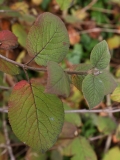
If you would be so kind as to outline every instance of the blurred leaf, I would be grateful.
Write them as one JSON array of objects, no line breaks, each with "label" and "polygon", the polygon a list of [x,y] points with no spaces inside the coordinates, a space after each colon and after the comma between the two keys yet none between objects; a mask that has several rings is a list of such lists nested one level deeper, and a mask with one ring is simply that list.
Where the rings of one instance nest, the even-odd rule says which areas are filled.
[{"label": "blurred leaf", "polygon": [[[66,139],[71,139],[78,135],[78,130],[77,126],[76,126],[72,123],[65,121],[63,126],[62,131],[60,134],[60,140],[58,140],[59,144],[61,140],[64,141],[66,137]],[[60,144],[63,145],[65,144]]]},{"label": "blurred leaf", "polygon": [[51,62],[48,62],[47,68],[48,76],[47,85],[45,91],[46,93],[50,93],[63,96],[68,97],[70,93],[70,82],[68,74],[64,72],[64,70],[55,62],[49,61]]},{"label": "blurred leaf", "polygon": [[119,5],[120,5],[120,1],[118,0],[110,0],[111,2],[116,3]]},{"label": "blurred leaf", "polygon": [[62,10],[68,9],[70,6],[72,2],[72,0],[56,0],[56,1],[59,5]]},{"label": "blurred leaf", "polygon": [[119,147],[114,147],[110,149],[105,155],[103,159],[104,160],[120,160],[120,151]]},{"label": "blurred leaf", "polygon": [[79,64],[82,57],[83,52],[82,45],[80,44],[76,44],[75,43],[74,48],[71,52],[68,53],[66,57],[67,57],[68,61],[72,63],[73,64]]},{"label": "blurred leaf", "polygon": [[27,151],[27,153],[25,159],[28,160],[46,160],[47,156],[46,154],[42,154],[34,150],[30,149]]},{"label": "blurred leaf", "polygon": [[97,126],[98,130],[106,135],[108,135],[112,133],[116,128],[117,126],[115,122],[114,120],[113,122],[113,119],[109,117],[98,116],[95,122],[96,126]]},{"label": "blurred leaf", "polygon": [[120,125],[119,123],[116,130],[116,135],[115,133],[117,140],[119,140],[120,142]]},{"label": "blurred leaf", "polygon": [[63,105],[61,101],[57,96],[49,94],[45,94],[44,91],[44,87],[39,84],[39,83],[34,81],[34,80],[29,83],[27,81],[23,80],[22,80],[15,85],[12,91],[9,101],[9,112],[8,110],[9,121],[13,130],[13,131],[16,135],[21,141],[42,153],[46,151],[53,146],[53,145],[56,141],[58,136],[61,132],[64,120],[64,112]]},{"label": "blurred leaf", "polygon": [[24,1],[20,2],[16,2],[11,5],[11,9],[16,10],[17,10],[22,14],[26,14],[30,11],[28,10],[29,8],[28,3]]},{"label": "blurred leaf", "polygon": [[99,77],[103,83],[104,87],[104,94],[106,95],[112,93],[117,86],[117,82],[116,84],[114,77],[108,72],[104,70],[103,72],[102,70],[102,74],[99,74]]},{"label": "blurred leaf", "polygon": [[64,149],[63,154],[67,156],[72,156],[71,160],[79,160],[77,159],[82,160],[97,160],[97,158],[94,151],[93,150],[89,143],[84,137],[81,136],[76,138]]},{"label": "blurred leaf", "polygon": [[82,86],[82,88],[83,94],[86,100],[87,101],[90,108],[91,109],[97,105],[103,100],[104,94],[104,88],[103,83],[100,78],[98,74],[98,76],[95,76],[91,74],[87,75],[83,81]]},{"label": "blurred leaf", "polygon": [[[79,75],[75,74],[77,75],[72,75],[72,82],[78,90],[82,91],[82,83],[84,79],[87,74],[87,73],[83,75]],[[92,65],[90,64],[81,64],[77,65],[74,69],[74,71],[86,72],[87,71],[91,69],[92,69]]]},{"label": "blurred leaf", "polygon": [[10,8],[11,7],[6,6],[2,6],[4,5],[0,6],[0,10],[4,10],[4,12],[0,13],[0,17],[6,17],[4,18],[9,17],[20,17],[22,15],[18,12],[20,11],[15,11]]},{"label": "blurred leaf", "polygon": [[41,4],[42,9],[45,10],[46,10],[51,0],[43,0],[43,2]]},{"label": "blurred leaf", "polygon": [[23,26],[17,23],[16,23],[12,25],[12,30],[14,34],[18,37],[18,42],[19,42],[21,46],[25,47],[26,46],[26,42],[27,34]]},{"label": "blurred leaf", "polygon": [[80,103],[83,99],[83,94],[74,86],[73,85],[72,90],[73,94],[69,96],[68,100],[73,103],[74,108],[79,108]]},{"label": "blurred leaf", "polygon": [[109,48],[110,49],[114,49],[120,47],[120,36],[114,35],[114,36],[108,39],[107,41]]},{"label": "blurred leaf", "polygon": [[105,40],[102,41],[96,45],[93,49],[91,53],[90,60],[93,66],[99,69],[105,69],[108,65],[110,61],[110,56],[111,58],[109,51],[108,46]]},{"label": "blurred leaf", "polygon": [[40,15],[37,19],[34,24],[31,28],[28,35],[27,40],[27,49],[29,54],[34,57],[37,64],[46,66],[47,64],[47,62],[52,61],[58,62],[58,63],[62,61],[66,55],[69,49],[69,39],[67,31],[64,24],[59,17],[56,16],[50,13],[46,12],[47,13],[40,14]]},{"label": "blurred leaf", "polygon": [[114,91],[111,96],[111,98],[113,101],[120,102],[120,85],[118,85],[118,86]]},{"label": "blurred leaf", "polygon": [[15,48],[18,46],[17,38],[11,31],[7,30],[2,30],[4,31],[0,31],[0,48],[3,49],[7,50]]},{"label": "blurred leaf", "polygon": [[51,151],[51,160],[57,160],[55,159],[59,160],[63,160],[63,156],[61,154],[58,150],[55,150]]},{"label": "blurred leaf", "polygon": [[[77,126],[78,127],[80,127],[82,124],[81,119],[79,114],[75,113],[66,113],[65,116],[65,121],[69,122]],[[64,103],[64,108],[65,112],[67,110],[72,110],[72,108],[68,106],[68,105]]]},{"label": "blurred leaf", "polygon": [[79,43],[80,39],[80,36],[77,30],[75,29],[73,28],[75,27],[69,26],[68,29],[69,38],[70,42],[71,45],[75,45],[75,44]]},{"label": "blurred leaf", "polygon": [[0,0],[0,5],[3,4],[4,0]]},{"label": "blurred leaf", "polygon": [[4,73],[0,71],[0,85],[3,85],[3,81]]},{"label": "blurred leaf", "polygon": [[31,0],[33,4],[37,6],[41,4],[43,1],[44,0]]},{"label": "blurred leaf", "polygon": [[7,73],[7,74],[16,75],[20,73],[20,71],[18,67],[16,65],[6,61],[1,58],[0,59],[0,71]]}]

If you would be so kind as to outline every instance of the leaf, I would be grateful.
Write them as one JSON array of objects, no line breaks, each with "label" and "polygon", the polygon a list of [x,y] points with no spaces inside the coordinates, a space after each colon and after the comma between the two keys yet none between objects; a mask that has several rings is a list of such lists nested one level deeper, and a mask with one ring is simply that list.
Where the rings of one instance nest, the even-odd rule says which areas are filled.
[{"label": "leaf", "polygon": [[[84,75],[79,75],[75,74],[77,75],[72,75],[72,82],[75,86],[77,89],[81,91],[82,89],[82,83],[87,73]],[[91,69],[92,69],[92,65],[90,64],[81,64],[77,65],[74,69],[74,71],[86,72],[87,71]]]},{"label": "leaf", "polygon": [[114,49],[119,47],[120,45],[120,36],[114,35],[114,36],[108,39],[107,41],[109,48],[110,49]]},{"label": "leaf", "polygon": [[[69,122],[77,126],[78,127],[80,127],[82,124],[80,117],[80,115],[76,113],[66,113],[65,116],[65,121],[68,122]],[[71,107],[70,107],[66,104],[64,102],[64,110],[67,111],[68,110],[72,110]]]},{"label": "leaf", "polygon": [[93,49],[91,53],[90,60],[94,68],[95,67],[99,69],[105,69],[108,65],[110,61],[110,56],[111,58],[109,51],[108,46],[105,40],[103,40],[103,41],[97,44]]},{"label": "leaf", "polygon": [[11,75],[16,75],[20,73],[20,71],[18,67],[16,65],[6,61],[1,58],[0,59],[0,71],[4,72]]},{"label": "leaf", "polygon": [[84,137],[81,136],[76,138],[65,148],[64,153],[64,155],[68,156],[72,156],[71,160],[79,160],[77,159],[82,160],[97,160],[97,158],[94,151],[93,150],[89,143]]},{"label": "leaf", "polygon": [[40,86],[39,83],[31,81],[29,84],[26,80],[21,80],[23,81],[18,82],[13,89],[9,101],[9,112],[8,110],[9,121],[12,127],[13,131],[20,140],[31,147],[32,148],[37,150],[43,153],[53,146],[53,145],[56,141],[58,136],[61,131],[63,125],[64,119],[64,114],[63,105],[60,99],[59,99],[54,95],[49,94],[45,94],[43,86]]},{"label": "leaf", "polygon": [[16,48],[18,44],[17,39],[17,38],[11,31],[7,30],[2,30],[4,31],[0,31],[0,49],[5,49],[6,50]]},{"label": "leaf", "polygon": [[110,149],[105,155],[103,159],[104,160],[120,160],[120,151],[119,147],[114,147]]},{"label": "leaf", "polygon": [[21,46],[25,47],[26,46],[26,42],[27,34],[23,26],[17,23],[16,23],[12,25],[12,30],[14,34],[18,37],[18,42],[19,42]]},{"label": "leaf", "polygon": [[56,156],[57,158],[57,160],[63,160],[63,156],[61,154],[58,150],[54,150],[52,151],[51,152],[51,160],[56,160]]},{"label": "leaf", "polygon": [[64,24],[59,17],[56,16],[48,12],[45,12],[38,17],[34,24],[31,28],[28,35],[27,40],[27,49],[29,54],[35,58],[35,62],[39,65],[43,65],[46,66],[49,61],[53,61],[58,62],[58,63],[62,61],[66,55],[69,49],[69,37],[66,29]]},{"label": "leaf", "polygon": [[83,95],[85,96],[85,100],[86,99],[88,104],[90,108],[91,109],[97,105],[101,102],[104,96],[104,87],[103,83],[100,78],[98,74],[98,76],[95,76],[91,74],[90,74],[88,75],[87,75],[83,81],[82,86]]},{"label": "leaf", "polygon": [[118,86],[114,91],[111,96],[111,98],[113,101],[120,102],[120,85],[118,85]]},{"label": "leaf", "polygon": [[61,6],[59,7],[63,10],[68,9],[71,5],[71,3],[75,3],[71,1],[73,0],[56,0],[56,2]]},{"label": "leaf", "polygon": [[106,116],[102,117],[104,116],[98,116],[95,122],[94,122],[98,128],[100,132],[104,133],[105,135],[109,135],[110,134],[115,130],[117,126],[115,122],[116,121],[112,121],[114,120],[109,117],[104,117]]},{"label": "leaf", "polygon": [[38,152],[37,153],[34,149],[33,151],[31,148],[27,151],[27,154],[25,158],[27,160],[46,160],[47,159],[47,155],[46,154],[42,154]]},{"label": "leaf", "polygon": [[104,95],[106,95],[112,93],[117,86],[117,83],[115,81],[113,76],[108,72],[104,70],[103,72],[102,70],[102,74],[99,75],[99,77],[103,83],[104,87]]},{"label": "leaf", "polygon": [[70,93],[70,82],[68,74],[64,72],[64,70],[55,62],[51,62],[53,61],[49,62],[48,63],[47,67],[48,75],[47,86],[45,92],[49,93],[53,93],[54,94],[68,97]]}]

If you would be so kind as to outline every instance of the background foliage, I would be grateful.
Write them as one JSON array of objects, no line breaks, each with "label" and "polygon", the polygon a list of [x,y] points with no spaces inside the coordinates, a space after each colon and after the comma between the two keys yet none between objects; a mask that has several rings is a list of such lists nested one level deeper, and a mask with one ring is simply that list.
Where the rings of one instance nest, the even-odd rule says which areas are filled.
[{"label": "background foliage", "polygon": [[[98,0],[88,1],[77,0],[68,2],[67,0],[63,2],[59,0],[43,0],[19,1],[13,0],[9,1],[5,0],[0,0],[0,30],[11,30],[18,38],[19,45],[16,49],[8,51],[0,50],[1,54],[10,58],[11,59],[21,63],[26,63],[31,59],[26,50],[26,41],[28,33],[37,16],[46,11],[50,12],[60,17],[64,22],[68,30],[70,41],[70,49],[65,59],[61,64],[63,69],[72,69],[75,64],[84,63],[86,67],[90,62],[90,55],[91,51],[96,44],[104,39],[107,41],[111,55],[111,60],[108,69],[115,78],[119,85],[120,71],[119,65],[120,61],[120,12],[119,14],[120,7],[120,2],[116,0]],[[92,160],[106,160],[119,159],[120,152],[119,148],[120,136],[120,116],[119,112],[113,113],[99,112],[101,113],[66,113],[64,125],[62,131],[58,140],[51,150],[47,151],[45,154],[41,154],[33,150],[18,140],[12,131],[6,113],[0,113],[0,120],[0,160],[6,160],[10,159],[8,149],[9,145],[16,160],[54,160],[58,159],[63,160],[87,160],[88,156]],[[8,88],[14,86],[19,80],[26,79],[26,77],[23,71],[17,68],[13,68],[12,74],[14,75],[14,72],[19,72],[22,74],[15,76],[11,76],[8,74],[4,74],[0,71],[0,107],[7,108],[8,104],[8,100],[11,90]],[[72,87],[69,95],[70,86],[68,84],[66,94],[70,96],[67,98],[62,98],[65,110],[78,109],[89,109],[83,97],[82,93],[78,91],[76,87]],[[104,99],[96,108],[99,109],[104,109],[107,107],[119,109],[120,95],[120,86],[118,86],[112,95],[107,95]],[[30,78],[39,82],[45,86],[46,82],[47,74],[42,72],[28,71]],[[9,136],[10,142],[6,138],[6,128]],[[57,64],[49,64],[49,69],[54,67]],[[32,61],[31,66],[38,67],[36,63]],[[46,84],[49,86],[45,89],[49,91],[50,84]],[[107,78],[102,77],[106,79],[112,75],[108,75]],[[2,86],[6,86],[6,88],[2,88]],[[72,79],[75,80],[76,76]],[[104,68],[103,65],[100,66]]]}]

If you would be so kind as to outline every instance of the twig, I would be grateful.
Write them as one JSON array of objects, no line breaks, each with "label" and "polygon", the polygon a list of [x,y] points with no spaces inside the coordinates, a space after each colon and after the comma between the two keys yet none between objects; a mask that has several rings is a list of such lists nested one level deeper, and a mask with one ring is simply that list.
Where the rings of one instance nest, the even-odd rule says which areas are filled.
[{"label": "twig", "polygon": [[6,146],[11,160],[15,160],[15,158],[13,154],[12,147],[10,145],[10,140],[8,134],[7,126],[5,118],[5,114],[3,114],[3,128],[5,136],[6,142]]},{"label": "twig", "polygon": [[120,112],[120,108],[116,109],[105,109],[91,110],[82,109],[78,110],[66,110],[65,113],[101,113],[99,112],[113,113]]},{"label": "twig", "polygon": [[115,12],[112,10],[101,8],[97,8],[93,7],[89,9],[91,10],[101,12],[111,14],[113,14]]},{"label": "twig", "polygon": [[81,10],[79,11],[81,12],[85,12],[91,8],[97,1],[98,0],[92,0],[88,5]]},{"label": "twig", "polygon": [[89,138],[89,141],[94,141],[105,137],[107,135],[100,135],[98,136]]},{"label": "twig", "polygon": [[10,90],[12,88],[4,86],[0,86],[0,89],[5,90]]},{"label": "twig", "polygon": [[91,28],[93,29],[84,30],[77,33],[84,34],[94,32],[107,32],[120,34],[120,30],[116,29],[104,28],[97,27],[95,28]]},{"label": "twig", "polygon": [[[105,109],[91,110],[84,109],[76,110],[65,110],[65,114],[76,113],[101,113],[99,112],[113,113],[120,112],[120,108],[116,108],[114,109]],[[3,108],[0,108],[0,112],[7,113],[8,111],[7,107]]]},{"label": "twig", "polygon": [[[46,72],[48,70],[45,68],[36,68],[25,65],[27,64],[22,64],[12,60],[8,58],[3,56],[4,55],[0,55],[0,59],[1,58],[7,61],[8,62],[9,62],[18,66],[25,69],[25,70],[29,69],[30,70],[38,71],[42,71]],[[65,72],[69,74],[73,74],[84,75],[88,73],[89,72],[84,72],[80,71],[82,72],[76,71],[72,71],[64,70]]]}]

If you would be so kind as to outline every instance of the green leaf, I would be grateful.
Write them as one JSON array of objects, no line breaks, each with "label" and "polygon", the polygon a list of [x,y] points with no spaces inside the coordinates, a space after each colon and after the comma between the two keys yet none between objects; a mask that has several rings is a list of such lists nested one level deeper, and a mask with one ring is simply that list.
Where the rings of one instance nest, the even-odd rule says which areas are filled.
[{"label": "green leaf", "polygon": [[33,81],[29,83],[27,81],[23,80],[19,82],[14,87],[9,100],[9,112],[8,110],[9,121],[12,127],[13,131],[20,140],[34,149],[35,149],[43,153],[44,152],[53,146],[53,145],[56,141],[58,136],[61,131],[63,125],[64,119],[64,112],[63,105],[60,99],[58,98],[54,95],[49,94],[45,94],[43,86],[40,86],[38,82]]},{"label": "green leaf", "polygon": [[21,46],[25,47],[26,45],[27,32],[25,30],[23,26],[17,23],[16,23],[12,25],[12,31],[18,38],[18,42],[19,42]]},{"label": "green leaf", "polygon": [[69,49],[69,38],[68,33],[64,24],[59,17],[56,16],[48,12],[41,14],[37,19],[34,24],[31,28],[28,35],[27,40],[27,49],[29,54],[35,58],[36,63],[40,65],[47,65],[47,62],[52,61],[58,62],[58,63],[62,61],[66,55]]},{"label": "green leaf", "polygon": [[105,134],[105,135],[109,135],[110,134],[115,130],[117,126],[115,122],[114,120],[113,122],[113,119],[109,117],[98,116],[96,120],[95,122],[94,120],[95,125],[98,127],[99,131]]},{"label": "green leaf", "polygon": [[[77,126],[78,127],[80,127],[82,124],[80,117],[80,115],[76,113],[66,113],[65,116],[65,121],[68,122],[69,122]],[[66,104],[64,102],[64,110],[67,111],[68,110],[72,110],[71,107],[70,107]]]},{"label": "green leaf", "polygon": [[47,159],[47,155],[46,154],[42,154],[34,150],[31,149],[31,148],[27,151],[27,155],[25,157],[26,160],[46,160]]},{"label": "green leaf", "polygon": [[49,62],[48,63],[47,67],[48,75],[47,86],[45,91],[48,93],[52,93],[58,95],[60,95],[68,97],[70,93],[70,82],[68,74],[64,72],[64,70],[55,62],[51,62],[53,61]]},{"label": "green leaf", "polygon": [[61,9],[64,10],[69,8],[72,2],[72,0],[56,0],[58,4],[59,4]]},{"label": "green leaf", "polygon": [[76,138],[70,143],[69,144],[65,149],[64,151],[64,155],[68,156],[72,156],[71,160],[97,160],[97,158],[94,151],[93,150],[89,143],[84,137],[81,136]]},{"label": "green leaf", "polygon": [[118,141],[119,140],[120,142],[120,124],[118,124],[115,135]]},{"label": "green leaf", "polygon": [[0,59],[0,71],[4,72],[11,75],[16,75],[20,73],[20,71],[18,67],[16,65],[6,61],[1,58]]},{"label": "green leaf", "polygon": [[90,108],[91,109],[97,105],[101,102],[104,96],[104,87],[103,83],[100,78],[98,74],[98,76],[95,76],[91,74],[87,75],[83,81],[82,86],[83,96],[84,94],[85,98],[87,101]]},{"label": "green leaf", "polygon": [[104,95],[106,95],[112,93],[117,86],[117,83],[115,81],[113,76],[108,72],[104,70],[103,72],[102,70],[102,74],[99,75],[99,77],[103,83],[104,87]]},{"label": "green leaf", "polygon": [[110,149],[105,155],[103,159],[104,160],[120,160],[120,151],[119,147],[114,147]]},{"label": "green leaf", "polygon": [[[79,75],[75,74],[77,75],[72,75],[72,82],[75,86],[77,89],[81,91],[82,89],[82,83],[84,79],[87,74],[87,73],[84,75]],[[74,69],[74,71],[86,72],[87,71],[91,69],[92,69],[92,65],[90,64],[81,64],[77,65]]]},{"label": "green leaf", "polygon": [[120,102],[120,85],[118,85],[118,86],[114,91],[111,96],[111,98],[113,101]]},{"label": "green leaf", "polygon": [[97,44],[93,49],[91,53],[90,60],[94,68],[95,67],[99,69],[105,69],[108,65],[110,61],[110,56],[111,58],[109,51],[108,46],[105,40],[103,40],[103,41]]}]

